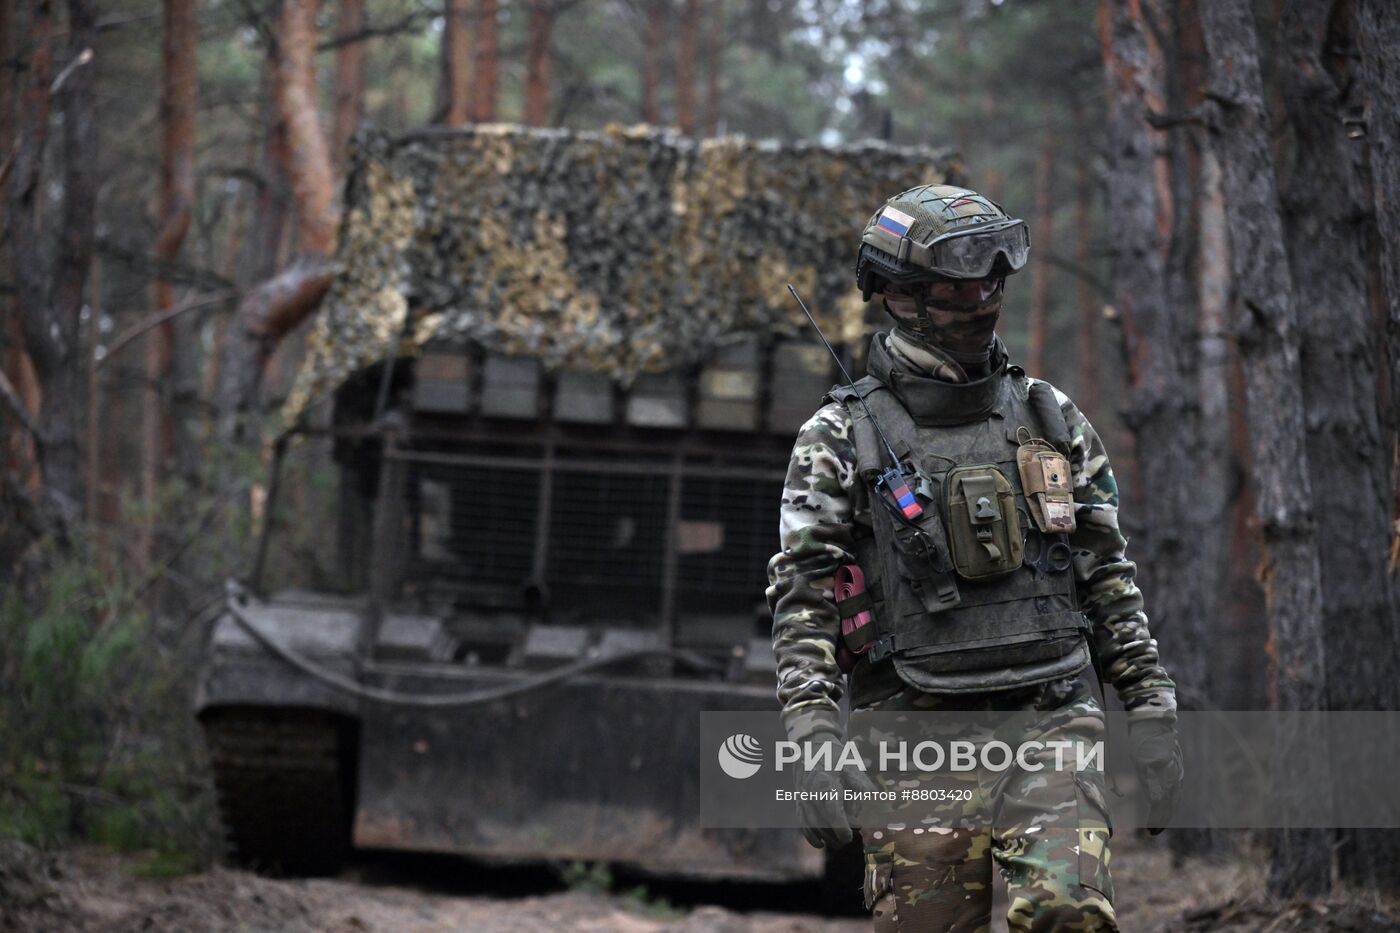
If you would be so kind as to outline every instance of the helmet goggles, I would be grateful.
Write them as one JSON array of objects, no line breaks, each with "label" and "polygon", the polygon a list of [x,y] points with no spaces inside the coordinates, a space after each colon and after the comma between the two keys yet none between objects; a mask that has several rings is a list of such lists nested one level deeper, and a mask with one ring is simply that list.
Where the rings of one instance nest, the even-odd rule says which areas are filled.
[{"label": "helmet goggles", "polygon": [[995,271],[1003,275],[1018,271],[1027,263],[1030,247],[1028,231],[1023,221],[1014,219],[949,232],[926,244],[910,243],[909,258],[911,265],[919,266],[939,276],[958,279],[976,279],[988,277]]}]

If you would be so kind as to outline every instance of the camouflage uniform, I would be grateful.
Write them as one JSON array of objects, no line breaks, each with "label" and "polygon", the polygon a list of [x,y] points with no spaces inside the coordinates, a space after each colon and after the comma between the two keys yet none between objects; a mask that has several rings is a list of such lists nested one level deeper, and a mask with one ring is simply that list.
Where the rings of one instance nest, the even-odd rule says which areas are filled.
[{"label": "camouflage uniform", "polygon": [[[998,772],[977,772],[952,778],[973,790],[969,803],[899,805],[912,813],[863,830],[866,862],[864,895],[879,933],[899,930],[986,931],[991,923],[992,863],[999,864],[1009,892],[1008,922],[1011,930],[1116,930],[1108,845],[1110,824],[1101,770],[1056,770],[1048,750],[1030,761],[1044,766],[1033,774],[1014,768]],[[970,698],[941,696],[904,687],[891,697],[860,707],[885,713],[967,710],[1034,711],[1034,723],[1019,738],[1047,743],[1065,741],[1090,745],[1103,739],[1103,722],[1097,701],[1083,679],[1067,678],[1044,684]],[[985,738],[960,727],[956,735],[938,736],[936,727],[916,725],[919,739]],[[896,790],[914,783],[898,775],[881,775],[882,786]],[[947,774],[923,778],[938,788],[953,787]]]},{"label": "camouflage uniform", "polygon": [[[1108,877],[1107,824],[1100,774],[1075,784],[1052,781],[1032,795],[1015,786],[983,787],[990,818],[973,834],[883,830],[866,834],[866,902],[875,912],[877,929],[894,929],[893,919],[912,921],[902,929],[978,930],[990,922],[990,860],[998,860],[1012,888],[1011,930],[1116,929]],[[855,561],[854,526],[871,526],[869,491],[859,477],[849,414],[840,403],[822,407],[800,430],[791,459],[781,506],[781,550],[769,561],[767,599],[773,614],[773,638],[782,716],[790,736],[797,740],[820,730],[840,731],[837,707],[845,682],[835,659],[840,623],[833,601],[833,576],[838,566]],[[1117,519],[1118,489],[1101,440],[1077,406],[1055,390],[1072,437],[1070,457],[1077,527],[1069,540],[1079,602],[1092,627],[1092,638],[1104,680],[1114,686],[1126,709],[1175,714],[1175,686],[1160,663]],[[1033,709],[1066,714],[1076,730],[1103,728],[1097,702],[1076,676],[1045,684],[979,696],[998,709]],[[961,709],[978,696],[938,697],[901,684],[888,662],[874,667],[862,659],[862,695],[854,697],[854,708],[886,710],[936,709],[955,699]],[[1100,812],[1102,835],[1094,836],[1095,822],[1056,828],[1049,816],[1087,797]],[[952,381],[967,379],[954,362],[896,355],[909,369]],[[1042,807],[1039,835],[1025,836],[1029,802]]]}]

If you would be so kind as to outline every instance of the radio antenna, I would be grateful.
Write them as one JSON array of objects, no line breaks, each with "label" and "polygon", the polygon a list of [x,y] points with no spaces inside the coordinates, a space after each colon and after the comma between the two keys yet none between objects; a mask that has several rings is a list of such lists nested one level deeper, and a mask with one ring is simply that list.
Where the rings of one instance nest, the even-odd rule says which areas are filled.
[{"label": "radio antenna", "polygon": [[876,431],[890,459],[891,464],[898,470],[900,462],[870,409],[864,398],[856,388],[853,380],[836,352],[824,334],[793,285],[789,283],[787,288],[794,298],[832,356],[845,379],[855,393]]}]

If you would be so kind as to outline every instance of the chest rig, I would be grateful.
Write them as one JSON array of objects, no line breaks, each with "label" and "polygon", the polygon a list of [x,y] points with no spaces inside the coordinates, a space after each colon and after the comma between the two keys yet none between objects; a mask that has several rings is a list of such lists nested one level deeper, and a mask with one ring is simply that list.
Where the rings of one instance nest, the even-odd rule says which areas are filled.
[{"label": "chest rig", "polygon": [[[1027,686],[1075,674],[1090,663],[1086,620],[1078,608],[1067,537],[1046,517],[1040,472],[1027,471],[1028,437],[1046,438],[1059,451],[1048,455],[1067,468],[1068,429],[1048,384],[1030,385],[1022,369],[1001,364],[991,376],[970,383],[954,384],[894,369],[881,335],[872,342],[867,375],[852,386],[836,386],[827,397],[843,404],[851,417],[859,473],[869,492],[872,527],[855,526],[855,550],[869,594],[862,599],[874,618],[849,649],[865,652],[851,673],[853,692],[860,693],[860,678],[887,679],[889,662],[902,682],[929,693],[969,693]],[[879,486],[889,458],[871,417],[873,413],[923,510],[913,521],[878,500],[890,494]],[[1062,500],[1068,498],[1069,477],[1054,475]]]}]

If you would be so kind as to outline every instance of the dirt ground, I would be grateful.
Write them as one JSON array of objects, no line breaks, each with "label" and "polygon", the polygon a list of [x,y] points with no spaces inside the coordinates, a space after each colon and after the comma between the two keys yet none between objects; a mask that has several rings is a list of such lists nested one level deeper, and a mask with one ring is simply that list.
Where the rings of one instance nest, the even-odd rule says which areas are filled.
[{"label": "dirt ground", "polygon": [[[278,880],[224,868],[175,878],[140,878],[141,857],[82,849],[47,855],[11,842],[0,842],[0,932],[81,933],[143,931],[416,933],[458,930],[488,933],[558,933],[589,930],[601,933],[846,933],[868,930],[868,922],[857,918],[827,919],[809,914],[737,908],[723,887],[714,887],[712,900],[729,901],[729,907],[705,902],[704,895],[678,907],[650,892],[604,893],[563,889],[532,893],[483,891],[443,882],[440,868],[427,881],[413,865],[385,870],[358,864],[335,879]],[[1193,861],[1175,869],[1163,844],[1132,840],[1118,846],[1114,861],[1120,924],[1124,931],[1283,933],[1311,931],[1400,931],[1400,905],[1362,892],[1344,891],[1325,902],[1277,902],[1260,897],[1262,869],[1247,858],[1216,864]],[[453,863],[453,871],[472,871],[469,863]],[[999,905],[994,929],[1005,929]]]}]

